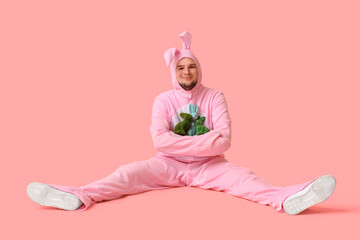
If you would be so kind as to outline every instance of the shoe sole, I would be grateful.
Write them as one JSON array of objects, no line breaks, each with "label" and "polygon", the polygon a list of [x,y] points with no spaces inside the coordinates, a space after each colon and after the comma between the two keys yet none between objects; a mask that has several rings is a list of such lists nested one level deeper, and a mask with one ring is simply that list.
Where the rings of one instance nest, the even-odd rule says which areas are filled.
[{"label": "shoe sole", "polygon": [[64,192],[56,189],[46,184],[34,182],[27,185],[27,193],[30,198],[35,202],[41,205],[46,206],[50,206],[66,210],[74,210],[80,207],[82,204],[78,197],[73,194]]},{"label": "shoe sole", "polygon": [[332,194],[334,190],[336,185],[336,181],[334,177],[330,175],[326,175],[317,179],[308,186],[303,190],[287,198],[284,202],[283,207],[285,212],[290,215],[295,215],[316,204],[325,201]]}]

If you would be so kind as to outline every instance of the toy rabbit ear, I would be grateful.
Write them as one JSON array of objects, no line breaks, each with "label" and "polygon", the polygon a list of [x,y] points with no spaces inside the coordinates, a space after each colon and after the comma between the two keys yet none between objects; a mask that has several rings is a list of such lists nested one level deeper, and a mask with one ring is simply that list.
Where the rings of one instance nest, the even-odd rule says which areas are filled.
[{"label": "toy rabbit ear", "polygon": [[167,66],[170,66],[171,63],[174,58],[174,57],[179,50],[175,48],[171,48],[167,50],[164,54],[164,56],[166,63]]},{"label": "toy rabbit ear", "polygon": [[195,115],[198,111],[198,106],[199,105],[195,104]]},{"label": "toy rabbit ear", "polygon": [[192,113],[194,112],[194,108],[192,104],[190,104],[189,107],[189,112]]},{"label": "toy rabbit ear", "polygon": [[192,37],[191,34],[185,31],[179,35],[180,38],[182,42],[183,48],[183,50],[188,49],[190,49],[191,41]]}]

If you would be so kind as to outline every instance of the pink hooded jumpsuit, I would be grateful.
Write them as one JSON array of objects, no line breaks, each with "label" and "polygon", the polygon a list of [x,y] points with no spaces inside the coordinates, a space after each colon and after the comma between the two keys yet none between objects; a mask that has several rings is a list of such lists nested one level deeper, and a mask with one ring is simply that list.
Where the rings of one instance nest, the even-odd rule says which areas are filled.
[{"label": "pink hooded jumpsuit", "polygon": [[[173,187],[188,186],[227,192],[232,195],[274,207],[278,212],[283,212],[282,204],[286,198],[303,189],[314,180],[302,184],[286,187],[276,187],[271,185],[255,175],[250,169],[232,164],[225,159],[223,152],[230,148],[231,136],[231,123],[225,98],[222,92],[204,87],[201,81],[202,77],[200,65],[197,59],[190,50],[191,36],[188,32],[183,32],[180,36],[183,46],[183,50],[172,48],[168,49],[164,55],[167,66],[170,66],[173,89],[158,95],[154,100],[150,130],[155,147],[158,151],[156,156],[148,160],[134,162],[121,166],[113,173],[102,179],[81,187],[65,186],[49,184],[55,188],[76,195],[84,203],[77,211],[82,211],[97,202],[119,198],[125,195],[135,194],[151,190],[163,189]],[[188,136],[180,136],[173,132],[175,125],[183,120],[179,115],[181,112],[190,113],[190,104],[199,106],[196,115],[207,117],[203,123],[210,131],[202,135]],[[176,66],[178,61],[185,57],[191,58],[196,63],[198,71],[198,82],[192,90],[186,91],[179,84],[176,78]]]}]

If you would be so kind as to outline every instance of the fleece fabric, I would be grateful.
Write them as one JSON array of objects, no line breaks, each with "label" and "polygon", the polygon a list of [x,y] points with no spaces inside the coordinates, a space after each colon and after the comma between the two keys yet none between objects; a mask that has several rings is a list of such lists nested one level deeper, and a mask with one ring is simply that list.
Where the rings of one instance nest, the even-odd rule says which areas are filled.
[{"label": "fleece fabric", "polygon": [[[137,161],[120,166],[116,171],[104,178],[84,186],[77,187],[49,184],[54,188],[75,194],[85,204],[77,210],[80,211],[85,210],[94,203],[118,198],[127,195],[172,187],[188,186],[223,191],[238,197],[274,207],[278,212],[283,212],[282,204],[286,198],[300,191],[310,184],[314,179],[301,184],[285,187],[279,187],[273,186],[254,174],[250,169],[232,163],[225,159],[224,152],[231,146],[231,122],[225,97],[220,91],[205,87],[202,83],[202,75],[200,63],[194,54],[190,51],[191,39],[190,33],[184,32],[179,35],[183,45],[183,49],[171,48],[166,51],[164,55],[166,63],[170,68],[172,84],[174,88],[159,95],[154,100],[150,130],[154,145],[157,150],[156,156],[147,160]],[[198,106],[197,116],[206,116],[204,124],[210,131],[202,135],[188,136],[177,135],[173,132],[175,125],[183,120],[179,116],[181,112],[190,113],[190,104]],[[198,71],[198,80],[196,86],[187,92],[179,84],[176,78],[176,68],[177,62],[185,57],[191,58],[196,64]]]}]

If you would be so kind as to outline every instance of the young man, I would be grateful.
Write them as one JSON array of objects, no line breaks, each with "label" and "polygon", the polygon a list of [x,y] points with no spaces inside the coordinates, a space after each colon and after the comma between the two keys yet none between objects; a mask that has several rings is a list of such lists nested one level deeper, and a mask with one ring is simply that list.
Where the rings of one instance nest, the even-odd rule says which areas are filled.
[{"label": "young man", "polygon": [[[152,190],[183,186],[189,186],[226,192],[233,195],[256,202],[274,207],[278,211],[294,215],[317,203],[324,201],[332,194],[336,183],[334,178],[328,175],[297,185],[286,187],[276,187],[271,185],[255,175],[250,169],[238,166],[227,161],[223,153],[230,147],[231,137],[231,123],[224,94],[219,91],[204,87],[202,83],[202,77],[200,65],[194,54],[190,51],[191,35],[184,31],[180,36],[183,46],[183,51],[172,47],[164,53],[166,64],[170,67],[172,82],[174,89],[164,92],[155,98],[154,102],[150,129],[155,148],[158,150],[156,157],[147,160],[133,162],[119,167],[115,172],[100,180],[81,187],[50,185],[35,182],[28,185],[27,192],[30,198],[39,204],[69,210],[84,210],[94,203],[117,198],[123,196]],[[187,132],[192,127],[192,133],[179,135],[174,132],[175,126],[184,120],[180,115],[182,113],[189,113]],[[200,119],[204,122],[196,121]]]}]

